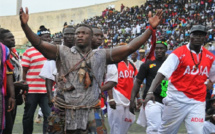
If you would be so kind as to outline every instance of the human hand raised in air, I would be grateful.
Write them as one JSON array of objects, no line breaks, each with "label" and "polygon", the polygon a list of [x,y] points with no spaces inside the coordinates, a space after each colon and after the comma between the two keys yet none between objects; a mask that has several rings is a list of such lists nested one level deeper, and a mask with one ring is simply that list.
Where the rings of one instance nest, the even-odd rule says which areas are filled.
[{"label": "human hand raised in air", "polygon": [[151,27],[155,29],[159,24],[162,19],[163,15],[162,17],[163,13],[162,9],[158,9],[156,12],[156,13],[152,18],[152,14],[151,10],[148,14],[148,17],[149,23],[151,26]]},{"label": "human hand raised in air", "polygon": [[22,25],[26,25],[29,19],[28,9],[26,6],[25,11],[27,12],[24,12],[23,8],[20,8],[20,13],[19,13],[21,24]]}]

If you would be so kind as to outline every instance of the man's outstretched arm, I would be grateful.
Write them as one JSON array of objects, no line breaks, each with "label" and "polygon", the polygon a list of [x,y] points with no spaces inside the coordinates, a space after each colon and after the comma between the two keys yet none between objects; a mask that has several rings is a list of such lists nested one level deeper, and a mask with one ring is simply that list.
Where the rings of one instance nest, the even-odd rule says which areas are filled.
[{"label": "man's outstretched arm", "polygon": [[15,104],[15,91],[13,81],[13,75],[9,74],[9,76],[7,73],[7,90],[9,94],[8,105],[7,112],[11,112],[14,108]]},{"label": "man's outstretched arm", "polygon": [[27,38],[35,48],[39,50],[44,56],[45,57],[49,59],[55,60],[56,58],[57,48],[58,47],[47,42],[41,40],[39,36],[34,33],[28,25],[27,23],[29,19],[28,10],[28,8],[26,8],[26,12],[23,11],[23,8],[21,8],[20,11],[20,16],[21,26]]},{"label": "man's outstretched arm", "polygon": [[107,91],[110,90],[117,85],[117,82],[112,81],[108,81],[108,82],[104,84],[101,88],[101,92]]},{"label": "man's outstretched arm", "polygon": [[[148,40],[152,33],[153,32],[149,29],[147,29],[142,35],[132,40],[128,45],[115,48],[113,50],[107,51],[107,64],[117,63],[118,62],[124,59],[129,55],[136,51],[138,49]],[[150,25],[152,28],[156,28],[160,22],[162,18],[162,14],[163,14],[162,10],[158,10],[155,16],[151,17],[151,11],[148,16],[149,16],[149,21]]]},{"label": "man's outstretched arm", "polygon": [[154,103],[155,101],[154,92],[159,85],[165,77],[164,75],[158,72],[157,73],[154,79],[153,80],[151,85],[148,91],[145,99],[143,103],[144,105],[145,107],[146,105],[149,100],[153,100]]},{"label": "man's outstretched arm", "polygon": [[136,78],[135,79],[134,84],[132,90],[132,92],[130,100],[130,109],[129,107],[130,113],[131,111],[134,115],[135,102],[135,98],[139,92],[140,86],[142,83],[142,81]]}]

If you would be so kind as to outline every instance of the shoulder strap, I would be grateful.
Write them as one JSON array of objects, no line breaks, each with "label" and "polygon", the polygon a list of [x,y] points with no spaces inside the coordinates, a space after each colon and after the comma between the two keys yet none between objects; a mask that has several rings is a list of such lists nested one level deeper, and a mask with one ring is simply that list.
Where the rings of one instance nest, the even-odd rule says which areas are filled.
[{"label": "shoulder strap", "polygon": [[[81,63],[83,61],[88,61],[86,60],[91,59],[89,58],[93,56],[95,52],[92,52],[92,54],[88,56],[89,53],[81,57],[83,58],[79,61],[72,67],[70,69],[67,73],[61,76],[60,76],[59,80],[61,81],[64,80],[65,82],[65,77],[71,72],[77,69],[78,69],[78,67]],[[90,68],[90,67],[89,66],[89,68]]]}]

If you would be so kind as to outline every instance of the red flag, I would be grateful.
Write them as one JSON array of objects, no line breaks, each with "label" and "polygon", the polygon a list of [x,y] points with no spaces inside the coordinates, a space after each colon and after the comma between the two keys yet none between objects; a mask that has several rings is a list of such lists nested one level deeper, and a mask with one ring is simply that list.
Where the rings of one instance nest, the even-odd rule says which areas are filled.
[{"label": "red flag", "polygon": [[147,28],[150,29],[152,32],[151,45],[150,51],[146,58],[146,62],[148,60],[155,60],[154,49],[155,51],[156,41],[156,29],[154,29],[150,26]]}]

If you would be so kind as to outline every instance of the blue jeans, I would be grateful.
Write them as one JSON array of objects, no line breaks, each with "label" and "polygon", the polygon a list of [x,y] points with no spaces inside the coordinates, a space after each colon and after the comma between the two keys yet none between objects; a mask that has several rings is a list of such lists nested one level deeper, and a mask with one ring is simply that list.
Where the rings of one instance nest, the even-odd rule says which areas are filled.
[{"label": "blue jeans", "polygon": [[27,94],[26,99],[24,110],[23,121],[23,134],[32,134],[33,130],[33,122],[34,114],[38,104],[40,106],[43,113],[44,120],[43,123],[43,134],[45,134],[47,129],[48,123],[47,119],[50,114],[51,110],[51,109],[48,104],[48,99],[47,94],[41,94],[33,93],[31,94]]}]

